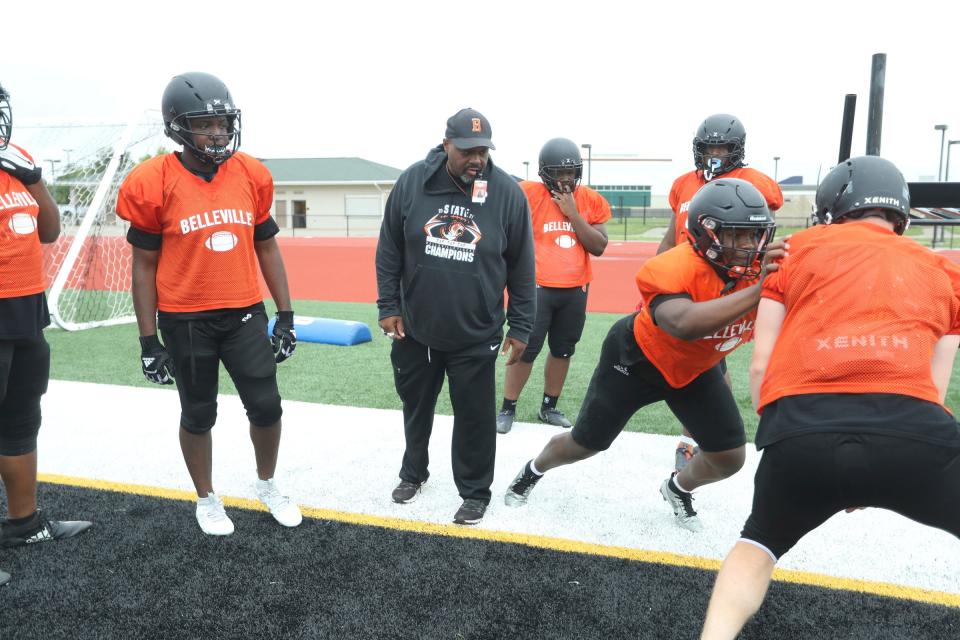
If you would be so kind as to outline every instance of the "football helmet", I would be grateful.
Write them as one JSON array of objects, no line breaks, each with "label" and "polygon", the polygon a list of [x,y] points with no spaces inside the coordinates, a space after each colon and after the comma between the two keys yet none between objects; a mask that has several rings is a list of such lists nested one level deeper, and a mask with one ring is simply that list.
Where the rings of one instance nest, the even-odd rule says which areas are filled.
[{"label": "football helmet", "polygon": [[814,208],[814,224],[830,224],[844,217],[857,218],[867,211],[879,209],[892,214],[896,233],[902,235],[909,226],[910,196],[908,186],[902,174],[892,162],[877,156],[862,156],[849,159],[833,168],[825,177],[817,189]]},{"label": "football helmet", "polygon": [[[731,278],[757,278],[761,272],[761,261],[775,233],[775,223],[765,199],[756,187],[747,181],[731,178],[722,178],[707,183],[696,192],[689,205],[687,225],[694,250],[715,267],[721,274]],[[745,230],[752,233],[752,240],[749,247],[741,246],[741,239]]]},{"label": "football helmet", "polygon": [[9,143],[12,133],[12,112],[9,93],[0,84],[0,150],[6,149]]},{"label": "football helmet", "polygon": [[[199,72],[189,72],[175,76],[168,84],[163,94],[161,107],[165,134],[205,164],[219,165],[236,152],[240,146],[241,112],[236,106],[226,85],[213,75]],[[190,121],[196,117],[225,116],[228,124],[226,135],[216,138],[225,138],[224,144],[197,146]]]},{"label": "football helmet", "polygon": [[[709,181],[734,169],[744,165],[746,131],[742,123],[734,116],[727,114],[714,114],[705,119],[699,127],[693,140],[693,150],[695,167],[704,173],[705,179]],[[725,146],[727,150],[725,154],[719,156],[707,153],[707,148],[711,146]]]},{"label": "football helmet", "polygon": [[583,162],[578,146],[571,140],[563,138],[554,138],[545,143],[539,154],[539,175],[546,187],[553,192],[562,192],[562,183],[568,183],[559,179],[561,171],[574,170],[574,179],[569,192],[575,191],[582,179]]}]

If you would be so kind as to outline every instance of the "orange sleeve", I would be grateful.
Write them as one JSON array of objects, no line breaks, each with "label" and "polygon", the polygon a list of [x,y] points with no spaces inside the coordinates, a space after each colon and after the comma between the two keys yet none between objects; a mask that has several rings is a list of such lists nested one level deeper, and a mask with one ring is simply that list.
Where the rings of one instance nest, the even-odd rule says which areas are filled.
[{"label": "orange sleeve", "polygon": [[784,203],[784,199],[782,191],[778,183],[771,178],[760,172],[755,172],[757,178],[751,182],[760,190],[768,204],[769,209],[774,212],[780,209]]},{"label": "orange sleeve", "polygon": [[116,209],[119,216],[136,228],[149,233],[162,234],[162,225],[160,221],[160,212],[162,204],[161,189],[161,175],[155,170],[156,164],[149,161],[135,168],[125,179],[118,192]]},{"label": "orange sleeve", "polygon": [[21,154],[31,162],[36,163],[33,157],[23,148],[13,143],[9,143],[9,146],[13,147],[18,150]]},{"label": "orange sleeve", "polygon": [[654,257],[646,261],[637,273],[635,279],[638,288],[644,301],[648,305],[659,294],[676,294],[691,293],[688,289],[690,283],[695,280],[695,262],[682,259],[683,255],[693,250],[688,246],[680,245]]},{"label": "orange sleeve", "polygon": [[274,196],[274,185],[272,176],[268,168],[262,163],[254,158],[250,157],[248,163],[250,174],[254,184],[257,200],[257,214],[254,224],[260,224],[269,218]]},{"label": "orange sleeve", "polygon": [[608,201],[599,193],[592,191],[591,195],[589,212],[587,210],[586,220],[590,225],[601,224],[611,219],[612,215],[611,208]]},{"label": "orange sleeve", "polygon": [[679,185],[682,179],[682,176],[673,182],[669,195],[669,204],[675,216],[678,212],[678,209],[680,204],[679,199],[679,192],[680,188]]},{"label": "orange sleeve", "polygon": [[960,267],[948,259],[938,255],[942,267],[949,277],[954,291],[954,296],[957,300],[958,315],[953,319],[952,328],[947,332],[950,336],[960,334]]}]

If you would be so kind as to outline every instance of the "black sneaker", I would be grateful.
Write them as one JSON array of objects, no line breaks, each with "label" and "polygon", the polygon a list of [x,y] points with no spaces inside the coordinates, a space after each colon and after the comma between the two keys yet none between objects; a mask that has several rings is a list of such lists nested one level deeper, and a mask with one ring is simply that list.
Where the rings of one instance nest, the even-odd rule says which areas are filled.
[{"label": "black sneaker", "polygon": [[693,532],[697,532],[702,530],[702,525],[692,505],[693,498],[692,493],[685,492],[676,487],[674,480],[675,473],[661,484],[660,492],[664,499],[671,507],[679,525],[684,528]]},{"label": "black sneaker", "polygon": [[402,480],[392,492],[392,498],[395,503],[406,504],[415,501],[419,496],[424,483],[415,483]]},{"label": "black sneaker", "polygon": [[85,531],[93,525],[88,521],[56,521],[47,519],[39,510],[29,522],[19,525],[13,525],[8,521],[0,522],[0,547],[8,548],[73,537]]},{"label": "black sneaker", "polygon": [[556,408],[544,408],[542,406],[538,413],[538,417],[540,421],[551,425],[566,428],[571,428],[573,425],[566,417],[563,412]]},{"label": "black sneaker", "polygon": [[526,504],[529,496],[536,484],[543,476],[534,474],[530,467],[530,461],[523,468],[510,485],[504,497],[505,505],[512,507],[518,507]]},{"label": "black sneaker", "polygon": [[501,410],[497,417],[497,432],[500,434],[505,434],[510,432],[515,418],[515,410]]},{"label": "black sneaker", "polygon": [[7,573],[0,569],[0,587],[10,582],[11,578],[10,574]]},{"label": "black sneaker", "polygon": [[471,525],[479,523],[482,519],[485,513],[488,503],[483,500],[466,498],[454,516],[454,524]]}]

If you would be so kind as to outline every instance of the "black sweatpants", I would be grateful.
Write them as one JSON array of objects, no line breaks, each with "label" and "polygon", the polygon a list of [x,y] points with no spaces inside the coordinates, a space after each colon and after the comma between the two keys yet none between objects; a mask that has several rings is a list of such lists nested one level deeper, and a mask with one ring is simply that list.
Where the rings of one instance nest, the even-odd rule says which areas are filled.
[{"label": "black sweatpants", "polygon": [[489,502],[494,472],[496,437],[495,367],[500,342],[483,343],[458,351],[436,351],[408,337],[394,342],[391,353],[396,389],[403,403],[404,427],[406,445],[400,473],[401,480],[419,483],[427,481],[429,460],[428,447],[433,425],[436,402],[443,385],[445,374],[449,382],[449,391],[454,413],[451,459],[454,480],[461,497],[479,499]]}]

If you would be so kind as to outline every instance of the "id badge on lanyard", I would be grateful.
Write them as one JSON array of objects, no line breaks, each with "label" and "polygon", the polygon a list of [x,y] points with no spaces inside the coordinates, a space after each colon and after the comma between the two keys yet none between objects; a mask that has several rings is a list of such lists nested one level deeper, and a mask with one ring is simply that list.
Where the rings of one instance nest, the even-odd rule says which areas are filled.
[{"label": "id badge on lanyard", "polygon": [[473,181],[472,203],[477,203],[482,205],[485,201],[487,197],[487,180],[478,180]]}]

